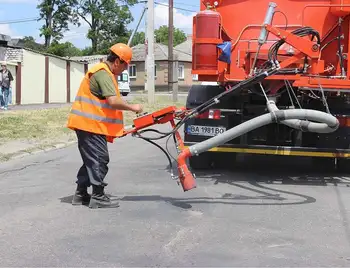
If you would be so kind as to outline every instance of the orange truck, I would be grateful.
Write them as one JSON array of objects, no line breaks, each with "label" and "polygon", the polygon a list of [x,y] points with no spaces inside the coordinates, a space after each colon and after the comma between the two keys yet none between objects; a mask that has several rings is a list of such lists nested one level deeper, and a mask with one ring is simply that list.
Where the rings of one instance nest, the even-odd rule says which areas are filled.
[{"label": "orange truck", "polygon": [[[146,140],[159,147],[167,156],[172,170],[172,162],[168,153],[153,141],[172,136],[178,149],[177,164],[178,176],[172,173],[172,177],[179,180],[184,191],[188,191],[197,187],[193,170],[211,167],[223,167],[231,165],[238,153],[311,157],[316,164],[329,164],[336,168],[343,169],[350,169],[350,98],[349,94],[350,84],[349,38],[350,24],[350,0],[278,0],[271,2],[264,0],[203,0],[200,11],[193,19],[193,52],[192,73],[197,75],[202,84],[192,86],[187,97],[186,108],[168,107],[155,112],[140,115],[134,121],[133,128],[125,132]],[[171,122],[173,129],[169,132],[161,132],[156,129],[145,129],[156,124],[162,124]],[[158,133],[159,137],[146,137],[142,135],[146,132]],[[184,138],[178,133],[184,125]]]},{"label": "orange truck", "polygon": [[[200,2],[201,10],[193,17],[192,73],[198,75],[198,80],[204,83],[190,87],[186,105],[187,110],[208,104],[211,100],[211,104],[184,122],[184,147],[193,149],[188,161],[193,169],[222,166],[231,163],[235,156],[240,153],[311,157],[318,164],[330,164],[338,168],[345,168],[349,166],[350,150],[350,71],[349,50],[350,0],[276,0],[272,2],[265,0],[204,0]],[[294,112],[304,110],[307,115],[311,111],[322,112],[317,123],[311,119],[296,118],[288,120],[284,117],[272,122],[232,136],[218,142],[207,145],[208,141],[248,121],[273,111],[280,111]],[[268,74],[259,82],[242,86],[242,82],[265,72],[274,66],[278,68],[278,72]],[[331,123],[327,115],[337,119]],[[268,107],[267,102],[274,106]]]}]

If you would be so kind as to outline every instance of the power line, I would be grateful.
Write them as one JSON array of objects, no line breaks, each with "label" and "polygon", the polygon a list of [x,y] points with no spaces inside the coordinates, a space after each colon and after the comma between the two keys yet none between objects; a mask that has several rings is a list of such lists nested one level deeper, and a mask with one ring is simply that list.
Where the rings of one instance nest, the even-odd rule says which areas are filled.
[{"label": "power line", "polygon": [[[196,12],[198,11],[186,9],[182,8],[174,7],[175,9],[191,12]],[[169,5],[164,3],[155,2],[155,4],[163,6],[169,7]]]},{"label": "power line", "polygon": [[10,24],[21,23],[26,22],[37,21],[41,18],[37,17],[35,18],[29,18],[17,19],[4,21],[0,21],[0,24]]},{"label": "power line", "polygon": [[187,6],[198,8],[199,8],[199,5],[191,5],[186,3],[174,1],[175,5],[176,4]]}]

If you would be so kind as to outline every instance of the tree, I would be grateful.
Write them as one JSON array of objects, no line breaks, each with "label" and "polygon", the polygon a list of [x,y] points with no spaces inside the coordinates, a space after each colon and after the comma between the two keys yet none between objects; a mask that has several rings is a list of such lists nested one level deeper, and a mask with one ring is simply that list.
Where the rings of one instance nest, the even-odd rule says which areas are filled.
[{"label": "tree", "polygon": [[138,0],[124,0],[120,1],[110,0],[78,0],[79,2],[77,6],[76,13],[89,25],[89,29],[87,37],[91,40],[92,46],[92,53],[102,52],[107,50],[110,45],[116,42],[124,40],[128,35],[127,25],[134,20],[128,6],[135,4]]},{"label": "tree", "polygon": [[131,43],[131,46],[135,46],[139,44],[144,44],[145,42],[145,33],[143,32],[136,32]]},{"label": "tree", "polygon": [[40,19],[45,21],[44,25],[40,28],[41,36],[45,36],[45,47],[48,48],[51,43],[51,39],[57,41],[63,39],[63,32],[67,31],[69,22],[75,25],[80,26],[77,14],[73,12],[73,7],[77,4],[77,0],[41,0],[41,3],[36,7],[39,9]]},{"label": "tree", "polygon": [[[156,41],[161,43],[165,45],[168,45],[168,36],[169,30],[168,26],[164,25],[162,26],[160,26],[159,29],[155,30]],[[186,39],[186,34],[181,30],[174,27],[173,33],[174,39],[174,46],[175,46],[185,41]]]},{"label": "tree", "polygon": [[88,56],[94,54],[92,52],[92,48],[90,47],[85,47],[85,48],[81,50],[82,54],[82,56]]},{"label": "tree", "polygon": [[83,54],[81,50],[73,45],[71,42],[60,43],[56,40],[52,42],[49,48],[48,48],[46,52],[51,54],[63,57],[69,57],[78,56],[82,56]]},{"label": "tree", "polygon": [[20,40],[20,44],[25,48],[27,48],[42,52],[44,52],[46,49],[44,45],[36,43],[35,39],[31,36],[25,36],[24,38]]}]

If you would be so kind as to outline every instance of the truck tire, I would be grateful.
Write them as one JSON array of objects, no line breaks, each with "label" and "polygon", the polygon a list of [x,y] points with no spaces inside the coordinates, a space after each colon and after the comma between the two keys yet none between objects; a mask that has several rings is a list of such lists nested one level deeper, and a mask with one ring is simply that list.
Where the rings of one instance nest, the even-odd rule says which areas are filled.
[{"label": "truck tire", "polygon": [[230,170],[234,169],[235,165],[235,160],[236,154],[232,153],[227,153],[209,152],[205,152],[197,156],[193,156],[189,158],[189,164],[192,169],[196,170],[200,170],[219,169]]},{"label": "truck tire", "polygon": [[343,173],[350,173],[350,159],[348,158],[338,158],[337,161],[337,170]]},{"label": "truck tire", "polygon": [[212,168],[212,160],[209,152],[205,152],[197,156],[191,156],[189,159],[189,164],[191,169],[196,170],[207,170]]},{"label": "truck tire", "polygon": [[314,167],[315,168],[320,171],[331,171],[336,169],[335,160],[335,158],[321,157],[312,157],[312,163]]}]

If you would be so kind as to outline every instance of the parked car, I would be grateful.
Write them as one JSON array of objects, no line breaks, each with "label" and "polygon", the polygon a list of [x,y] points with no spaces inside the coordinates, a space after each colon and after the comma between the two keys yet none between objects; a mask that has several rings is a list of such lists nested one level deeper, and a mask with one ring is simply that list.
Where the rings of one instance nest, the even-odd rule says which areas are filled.
[{"label": "parked car", "polygon": [[118,75],[118,83],[120,92],[122,95],[123,96],[127,96],[130,92],[130,81],[129,74],[127,70],[126,70],[120,75]]}]

